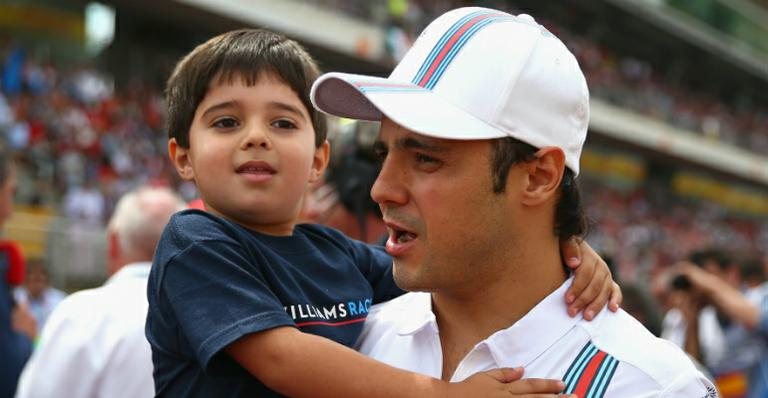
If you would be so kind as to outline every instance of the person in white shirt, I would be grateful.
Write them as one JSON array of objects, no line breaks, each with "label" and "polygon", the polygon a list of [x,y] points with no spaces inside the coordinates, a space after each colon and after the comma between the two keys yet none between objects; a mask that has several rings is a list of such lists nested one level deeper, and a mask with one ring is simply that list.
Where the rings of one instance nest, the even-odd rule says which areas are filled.
[{"label": "person in white shirt", "polygon": [[592,323],[565,315],[565,304],[558,301],[572,281],[560,261],[558,239],[584,234],[585,222],[575,179],[589,119],[589,95],[585,79],[576,60],[561,41],[527,15],[515,16],[485,8],[458,8],[439,17],[428,26],[388,78],[336,73],[323,74],[314,84],[311,96],[315,106],[326,113],[349,118],[382,121],[375,148],[384,163],[370,194],[380,207],[390,235],[385,247],[394,259],[394,277],[400,287],[413,292],[372,309],[358,345],[363,353],[388,364],[455,382],[477,372],[502,366],[524,366],[526,377],[561,378],[567,387],[564,392],[582,397],[717,397],[717,391],[677,346],[653,336],[626,312],[600,312]]},{"label": "person in white shirt", "polygon": [[77,292],[64,299],[50,316],[42,331],[38,345],[21,375],[16,396],[22,398],[64,396],[71,398],[84,397],[154,397],[150,346],[145,337],[144,326],[148,306],[146,292],[147,280],[156,244],[171,215],[185,207],[184,202],[168,188],[143,187],[122,196],[108,225],[107,251],[109,280],[101,287]]},{"label": "person in white shirt", "polygon": [[41,330],[50,314],[62,300],[66,297],[66,293],[51,286],[48,272],[42,261],[30,261],[27,266],[27,273],[24,285],[19,287],[14,290],[14,297],[17,303],[26,305],[35,318],[39,330]]}]

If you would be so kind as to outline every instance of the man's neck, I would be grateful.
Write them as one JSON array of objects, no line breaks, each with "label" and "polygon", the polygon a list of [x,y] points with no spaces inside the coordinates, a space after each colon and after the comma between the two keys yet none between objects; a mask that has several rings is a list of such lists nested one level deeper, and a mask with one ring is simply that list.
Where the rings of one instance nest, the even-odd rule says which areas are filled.
[{"label": "man's neck", "polygon": [[470,294],[457,294],[453,292],[437,292],[432,294],[433,309],[438,323],[443,354],[443,380],[449,380],[464,357],[479,343],[497,331],[510,327],[565,281],[566,277],[558,251],[549,255],[537,255],[529,261],[515,261],[506,268],[506,274],[498,276],[495,281],[475,290]]}]

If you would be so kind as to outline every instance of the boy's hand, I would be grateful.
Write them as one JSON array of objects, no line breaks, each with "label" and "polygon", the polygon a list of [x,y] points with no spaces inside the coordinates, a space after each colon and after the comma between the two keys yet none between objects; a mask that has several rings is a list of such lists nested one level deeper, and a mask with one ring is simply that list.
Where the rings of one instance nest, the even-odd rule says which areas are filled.
[{"label": "boy's hand", "polygon": [[576,398],[576,395],[557,395],[564,390],[564,384],[561,380],[541,379],[521,379],[524,369],[519,368],[502,368],[478,373],[459,383],[451,383],[449,397],[507,397],[511,395],[530,398],[544,398],[548,397],[571,398]]},{"label": "boy's hand", "polygon": [[620,288],[613,280],[607,265],[587,243],[577,238],[560,241],[561,254],[567,266],[574,269],[574,281],[566,293],[566,301],[569,315],[574,316],[582,310],[584,319],[591,320],[607,303],[609,309],[613,312],[617,311],[623,299]]}]

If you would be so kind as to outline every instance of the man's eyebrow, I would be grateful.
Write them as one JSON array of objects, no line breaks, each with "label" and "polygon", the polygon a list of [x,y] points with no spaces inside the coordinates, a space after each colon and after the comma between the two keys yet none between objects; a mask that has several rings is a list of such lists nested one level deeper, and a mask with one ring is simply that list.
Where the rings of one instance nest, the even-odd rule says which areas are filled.
[{"label": "man's eyebrow", "polygon": [[418,138],[409,136],[398,139],[397,146],[403,149],[414,150],[423,150],[433,152],[445,152],[449,150],[446,146],[441,145],[437,142],[435,140],[431,140],[427,138]]}]

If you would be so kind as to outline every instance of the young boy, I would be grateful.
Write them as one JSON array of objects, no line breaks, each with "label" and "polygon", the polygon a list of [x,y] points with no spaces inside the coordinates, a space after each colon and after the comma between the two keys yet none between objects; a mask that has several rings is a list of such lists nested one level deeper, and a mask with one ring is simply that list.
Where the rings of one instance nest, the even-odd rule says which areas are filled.
[{"label": "young boy", "polygon": [[[503,384],[521,376],[521,370],[499,370],[474,376],[463,383],[452,384],[390,367],[369,359],[346,347],[355,343],[370,306],[403,293],[392,281],[391,260],[382,250],[349,239],[337,231],[318,225],[295,225],[305,191],[323,172],[330,156],[323,117],[309,104],[309,89],[319,73],[315,63],[297,43],[265,30],[240,30],[218,36],[196,48],[179,62],[167,85],[169,154],[181,177],[195,182],[208,212],[193,210],[178,213],[169,223],[157,248],[148,286],[149,309],[146,330],[153,352],[156,394],[163,396],[335,396],[487,396],[534,392],[555,393],[563,388],[560,381],[529,380]],[[612,285],[604,268],[582,267],[582,284],[603,289],[584,289],[603,306]]]}]

